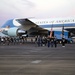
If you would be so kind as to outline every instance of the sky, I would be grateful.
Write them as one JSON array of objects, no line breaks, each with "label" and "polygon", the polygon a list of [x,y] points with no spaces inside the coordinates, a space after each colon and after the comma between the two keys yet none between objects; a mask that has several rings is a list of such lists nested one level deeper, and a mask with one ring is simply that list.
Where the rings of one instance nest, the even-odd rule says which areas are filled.
[{"label": "sky", "polygon": [[0,26],[2,26],[7,20],[17,18],[53,18],[66,17],[70,17],[75,16],[75,0],[0,0]]}]

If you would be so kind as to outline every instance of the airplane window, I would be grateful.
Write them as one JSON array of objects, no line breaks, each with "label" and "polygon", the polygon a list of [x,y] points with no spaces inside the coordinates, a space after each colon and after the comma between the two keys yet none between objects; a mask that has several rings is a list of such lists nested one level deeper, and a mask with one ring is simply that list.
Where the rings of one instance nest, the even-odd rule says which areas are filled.
[{"label": "airplane window", "polygon": [[58,23],[58,21],[55,22]]},{"label": "airplane window", "polygon": [[74,19],[69,20],[72,22],[74,22]]},{"label": "airplane window", "polygon": [[45,23],[44,20],[43,23]]},{"label": "airplane window", "polygon": [[59,22],[61,22],[60,19]]},{"label": "airplane window", "polygon": [[64,20],[60,21],[63,22],[64,22]]},{"label": "airplane window", "polygon": [[40,22],[43,23],[43,22],[44,21]]},{"label": "airplane window", "polygon": [[35,22],[36,24],[38,23],[36,22]]},{"label": "airplane window", "polygon": [[51,23],[51,22],[52,21],[48,22]]},{"label": "airplane window", "polygon": [[67,20],[63,21],[66,22],[66,21]]},{"label": "airplane window", "polygon": [[48,23],[48,21],[45,22]]},{"label": "airplane window", "polygon": [[41,22],[40,21],[40,23],[41,23]]},{"label": "airplane window", "polygon": [[44,21],[41,22],[44,23]]},{"label": "airplane window", "polygon": [[70,20],[65,20],[65,22],[70,22]]},{"label": "airplane window", "polygon": [[45,24],[45,21],[44,22]]},{"label": "airplane window", "polygon": [[73,21],[74,23],[74,18]]},{"label": "airplane window", "polygon": [[38,22],[37,22],[38,24],[40,23]]},{"label": "airplane window", "polygon": [[67,21],[70,22],[70,20]]}]

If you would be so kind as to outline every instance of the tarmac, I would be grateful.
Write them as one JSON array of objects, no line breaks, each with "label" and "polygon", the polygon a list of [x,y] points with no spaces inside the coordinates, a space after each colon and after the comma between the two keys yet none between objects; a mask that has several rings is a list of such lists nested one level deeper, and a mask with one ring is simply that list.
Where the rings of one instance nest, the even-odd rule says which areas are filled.
[{"label": "tarmac", "polygon": [[55,47],[50,48],[52,47],[47,48],[49,47],[46,46],[38,47],[36,44],[32,43],[27,43],[23,44],[9,45],[0,45],[0,75],[75,75],[75,44],[66,44],[65,48],[64,46],[63,48],[61,44],[57,44],[59,45],[55,48]]}]

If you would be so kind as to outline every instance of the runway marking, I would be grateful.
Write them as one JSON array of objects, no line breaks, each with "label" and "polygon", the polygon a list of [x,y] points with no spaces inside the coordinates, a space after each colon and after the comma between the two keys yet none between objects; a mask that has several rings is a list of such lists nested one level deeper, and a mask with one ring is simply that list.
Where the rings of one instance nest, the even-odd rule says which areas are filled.
[{"label": "runway marking", "polygon": [[43,61],[41,60],[36,60],[34,61],[33,61],[30,63],[37,64],[41,62]]}]

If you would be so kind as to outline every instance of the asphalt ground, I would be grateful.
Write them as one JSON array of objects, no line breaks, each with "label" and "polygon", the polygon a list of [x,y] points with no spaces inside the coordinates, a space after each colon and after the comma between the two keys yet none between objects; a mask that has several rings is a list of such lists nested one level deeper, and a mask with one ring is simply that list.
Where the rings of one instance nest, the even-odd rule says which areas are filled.
[{"label": "asphalt ground", "polygon": [[49,48],[46,46],[38,47],[36,44],[32,43],[24,43],[26,44],[6,45],[0,45],[0,75],[75,75],[75,44],[66,44],[65,48],[64,46],[63,48],[61,44],[59,44],[56,49],[54,46],[53,48],[49,47]]}]

